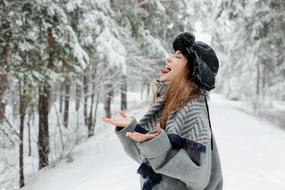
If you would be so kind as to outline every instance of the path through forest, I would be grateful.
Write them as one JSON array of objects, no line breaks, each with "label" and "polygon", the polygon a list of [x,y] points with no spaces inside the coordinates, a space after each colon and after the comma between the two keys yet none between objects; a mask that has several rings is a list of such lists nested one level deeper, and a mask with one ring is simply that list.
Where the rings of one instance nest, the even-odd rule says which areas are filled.
[{"label": "path through forest", "polygon": [[[274,126],[266,122],[260,120],[241,111],[236,107],[234,102],[226,100],[221,95],[212,94],[209,102],[213,129],[219,149],[224,177],[224,190],[266,190],[270,189],[279,190],[285,190],[285,154],[282,149],[285,147],[285,132]],[[138,164],[126,156],[117,138],[114,133],[114,127],[101,125],[96,130],[96,135],[92,138],[78,146],[73,153],[73,162],[67,162],[64,160],[54,167],[41,171],[37,178],[28,181],[24,190],[60,190],[64,189],[73,190],[139,190],[139,176],[136,172]],[[147,107],[141,106],[126,113],[132,115],[139,119],[145,112]]]}]

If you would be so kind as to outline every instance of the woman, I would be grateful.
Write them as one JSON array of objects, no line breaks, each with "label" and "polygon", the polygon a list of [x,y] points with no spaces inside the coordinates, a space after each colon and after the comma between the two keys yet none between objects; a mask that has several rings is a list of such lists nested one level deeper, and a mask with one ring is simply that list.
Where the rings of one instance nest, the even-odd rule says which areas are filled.
[{"label": "woman", "polygon": [[215,77],[217,73],[219,65],[218,59],[213,49],[203,42],[195,41],[195,37],[189,33],[182,33],[176,37],[173,43],[174,54],[167,58],[165,67],[161,69],[161,74],[159,80],[156,80],[157,93],[153,103],[141,120],[138,123],[135,118],[127,116],[124,112],[120,111],[121,119],[113,119],[102,117],[102,121],[116,126],[115,131],[126,153],[137,162],[141,164],[137,172],[141,175],[141,185],[143,190],[221,190],[223,187],[223,179],[218,150],[211,128],[207,102],[208,92],[215,87]]}]

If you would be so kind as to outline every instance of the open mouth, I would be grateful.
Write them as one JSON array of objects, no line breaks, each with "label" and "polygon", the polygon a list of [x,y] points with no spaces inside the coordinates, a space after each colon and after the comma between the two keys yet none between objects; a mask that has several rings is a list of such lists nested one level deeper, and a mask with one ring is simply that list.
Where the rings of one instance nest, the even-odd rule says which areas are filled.
[{"label": "open mouth", "polygon": [[171,68],[167,65],[164,66],[166,67],[161,68],[161,73],[167,73],[171,71]]}]

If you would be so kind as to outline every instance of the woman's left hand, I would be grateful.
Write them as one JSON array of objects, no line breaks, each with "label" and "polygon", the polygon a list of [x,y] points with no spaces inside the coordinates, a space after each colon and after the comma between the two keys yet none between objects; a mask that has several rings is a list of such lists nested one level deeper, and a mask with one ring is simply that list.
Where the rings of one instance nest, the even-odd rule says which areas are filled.
[{"label": "woman's left hand", "polygon": [[160,135],[161,131],[160,124],[158,123],[155,127],[156,130],[150,133],[144,134],[136,132],[127,132],[126,135],[127,136],[138,142],[144,142],[152,139],[159,135]]}]

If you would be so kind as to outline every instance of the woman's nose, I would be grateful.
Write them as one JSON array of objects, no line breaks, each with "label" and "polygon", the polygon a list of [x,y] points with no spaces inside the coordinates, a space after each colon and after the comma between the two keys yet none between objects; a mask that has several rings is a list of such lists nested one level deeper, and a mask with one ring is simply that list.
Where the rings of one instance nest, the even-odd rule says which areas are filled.
[{"label": "woman's nose", "polygon": [[172,55],[169,55],[166,60],[167,62],[171,62],[172,58]]}]

